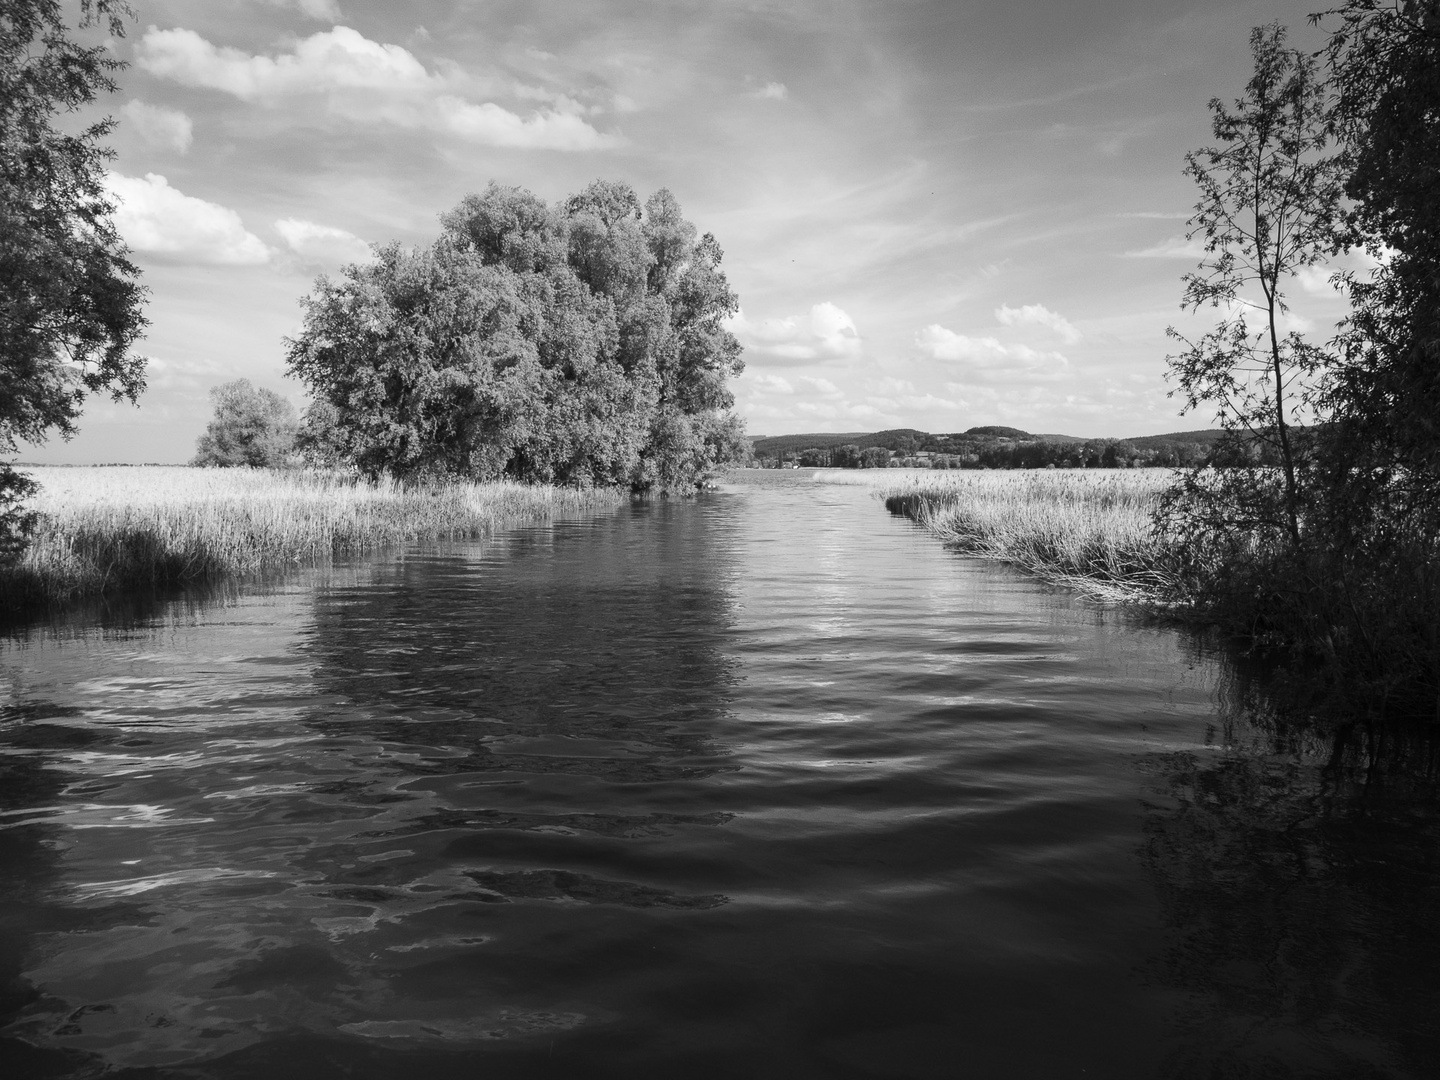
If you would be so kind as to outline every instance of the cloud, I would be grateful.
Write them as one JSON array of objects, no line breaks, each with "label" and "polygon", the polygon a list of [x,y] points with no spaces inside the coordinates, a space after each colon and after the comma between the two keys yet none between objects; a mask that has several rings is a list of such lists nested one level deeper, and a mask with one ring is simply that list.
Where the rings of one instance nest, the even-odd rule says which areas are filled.
[{"label": "cloud", "polygon": [[1149,248],[1124,252],[1125,257],[1134,258],[1185,258],[1198,261],[1206,256],[1202,241],[1198,239],[1188,239],[1183,236],[1175,236]]},{"label": "cloud", "polygon": [[1083,335],[1065,318],[1041,305],[1035,304],[1014,308],[1004,305],[994,310],[996,320],[1005,326],[1038,325],[1050,328],[1067,344],[1077,344]]},{"label": "cloud", "polygon": [[274,57],[249,55],[235,48],[217,47],[194,32],[181,28],[161,31],[151,26],[137,46],[137,63],[150,74],[191,86],[218,89],[248,101],[300,93],[352,89],[391,90],[427,89],[434,79],[422,64],[403,47],[372,42],[348,27],[338,26],[297,42],[293,52]]},{"label": "cloud", "polygon": [[294,218],[286,218],[275,221],[275,228],[289,249],[307,263],[330,266],[367,261],[373,257],[370,248],[362,239],[343,229]]},{"label": "cloud", "polygon": [[788,99],[788,90],[784,83],[772,81],[765,84],[765,86],[756,92],[756,96],[762,99],[782,101]]},{"label": "cloud", "polygon": [[916,344],[927,357],[937,360],[964,363],[968,375],[990,381],[1027,381],[1060,377],[1068,367],[1068,360],[1059,352],[1037,350],[1027,345],[1004,343],[993,337],[971,337],[957,333],[937,324],[930,324],[916,335]]},{"label": "cloud", "polygon": [[290,7],[317,21],[336,21],[342,17],[340,9],[335,0],[263,0],[263,2],[276,7]]},{"label": "cloud", "polygon": [[150,28],[136,47],[137,63],[150,74],[189,86],[216,89],[246,101],[270,105],[301,95],[321,95],[330,113],[360,122],[380,121],[405,128],[428,130],[494,146],[575,151],[601,149],[619,144],[619,138],[599,132],[579,116],[580,106],[561,96],[552,108],[525,118],[493,102],[475,103],[463,97],[459,72],[432,73],[404,47],[372,41],[349,27],[337,26],[296,42],[291,51],[271,57],[213,45],[192,30]]},{"label": "cloud", "polygon": [[161,106],[152,106],[136,98],[127,103],[121,111],[123,115],[146,143],[152,146],[168,148],[183,156],[190,148],[193,136],[193,125],[191,119],[181,111]]},{"label": "cloud", "polygon": [[1336,268],[1326,265],[1313,265],[1300,268],[1296,273],[1296,278],[1302,290],[1308,294],[1322,296],[1334,296],[1337,291],[1331,281],[1332,276],[1336,273]]},{"label": "cloud", "polygon": [[117,203],[114,219],[116,227],[128,245],[137,252],[165,256],[180,262],[216,265],[255,265],[269,262],[271,253],[264,243],[245,228],[239,215],[233,210],[187,195],[169,186],[165,177],[150,172],[142,179],[107,173],[107,187]]},{"label": "cloud", "polygon": [[799,365],[853,358],[861,352],[861,340],[850,316],[832,302],[822,302],[813,306],[808,315],[750,322],[741,310],[727,323],[728,327],[760,362],[778,365]]}]

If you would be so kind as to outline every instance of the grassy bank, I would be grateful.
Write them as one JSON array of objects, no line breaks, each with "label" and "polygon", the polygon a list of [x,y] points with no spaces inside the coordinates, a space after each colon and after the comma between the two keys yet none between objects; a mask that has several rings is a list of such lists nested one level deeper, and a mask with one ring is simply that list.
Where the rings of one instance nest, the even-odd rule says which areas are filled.
[{"label": "grassy bank", "polygon": [[10,610],[34,604],[59,602],[140,585],[161,585],[218,578],[367,551],[416,540],[484,537],[507,525],[612,507],[626,496],[618,491],[584,491],[501,482],[484,484],[454,483],[427,489],[406,490],[388,481],[374,484],[335,473],[169,467],[33,468],[25,470],[42,486],[33,506],[40,514],[39,527],[18,565],[0,571],[0,606]]},{"label": "grassy bank", "polygon": [[883,473],[875,478],[876,494],[891,512],[911,517],[960,552],[1012,563],[1042,578],[1105,599],[1129,601],[1155,600],[1163,585],[1169,545],[1152,527],[1152,514],[1160,492],[1172,479],[1170,469],[1094,470],[995,471],[913,475],[886,480]]}]

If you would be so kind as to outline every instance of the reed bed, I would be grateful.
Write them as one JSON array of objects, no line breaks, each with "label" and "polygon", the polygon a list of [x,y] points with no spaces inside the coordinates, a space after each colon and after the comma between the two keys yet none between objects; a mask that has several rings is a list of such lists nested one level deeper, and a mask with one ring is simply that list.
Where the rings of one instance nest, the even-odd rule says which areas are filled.
[{"label": "reed bed", "polygon": [[584,513],[614,506],[625,494],[609,490],[578,490],[500,482],[480,484],[454,483],[411,489],[388,481],[372,483],[337,472],[153,467],[37,468],[25,470],[42,485],[34,504],[40,523],[20,563],[0,573],[0,605],[11,609],[32,603],[62,601],[128,587],[215,579],[289,565],[314,563],[418,540],[485,537],[510,524]]},{"label": "reed bed", "polygon": [[[1048,581],[1072,587],[1100,599],[1127,602],[1156,600],[1165,582],[1171,544],[1153,526],[1153,513],[1160,493],[1173,478],[1170,469],[1137,470],[1068,470],[923,473],[876,484],[876,494],[891,512],[911,517],[959,552],[1012,563]],[[830,482],[829,475],[817,475],[817,481]]]}]

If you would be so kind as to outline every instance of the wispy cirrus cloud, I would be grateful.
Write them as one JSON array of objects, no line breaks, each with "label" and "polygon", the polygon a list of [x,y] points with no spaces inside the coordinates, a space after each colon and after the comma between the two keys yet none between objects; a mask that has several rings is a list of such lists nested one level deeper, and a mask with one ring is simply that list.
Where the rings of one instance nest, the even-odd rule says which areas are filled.
[{"label": "wispy cirrus cloud", "polygon": [[181,155],[187,153],[193,141],[193,122],[183,111],[167,107],[151,105],[137,98],[127,103],[121,111],[124,118],[149,146],[168,148]]},{"label": "wispy cirrus cloud", "polygon": [[337,21],[343,16],[336,0],[260,0],[270,7],[292,8],[316,21]]},{"label": "wispy cirrus cloud", "polygon": [[379,121],[399,127],[427,130],[499,147],[577,151],[606,149],[619,143],[617,136],[601,133],[580,115],[580,107],[570,99],[555,95],[552,106],[525,117],[492,101],[474,102],[465,95],[466,85],[455,73],[434,73],[403,46],[372,41],[350,27],[338,26],[297,41],[290,51],[267,57],[216,45],[187,28],[160,30],[151,26],[136,47],[137,64],[152,75],[188,86],[219,90],[245,101],[274,105],[302,95],[320,96],[331,114],[358,121]]},{"label": "wispy cirrus cloud", "polygon": [[1160,243],[1143,249],[1126,251],[1124,255],[1128,258],[1183,258],[1197,261],[1206,255],[1203,242],[1199,238],[1189,239],[1182,235],[1168,238]]}]

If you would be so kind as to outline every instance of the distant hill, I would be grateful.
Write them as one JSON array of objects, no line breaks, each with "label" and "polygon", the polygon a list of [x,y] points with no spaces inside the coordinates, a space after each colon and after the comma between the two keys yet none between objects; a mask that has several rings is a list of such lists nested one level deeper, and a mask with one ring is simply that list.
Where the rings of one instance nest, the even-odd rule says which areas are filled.
[{"label": "distant hill", "polygon": [[1164,444],[1184,443],[1209,447],[1224,433],[1218,429],[1211,429],[1150,436],[1136,437],[1123,440],[1137,447],[1150,448]]},{"label": "distant hill", "polygon": [[1033,434],[1017,428],[1001,426],[983,426],[952,434],[933,434],[914,429],[893,429],[870,433],[816,433],[757,437],[752,440],[755,455],[773,457],[779,454],[796,454],[807,449],[828,449],[849,444],[861,447],[879,446],[893,451],[900,449],[902,442],[943,450],[949,444],[1000,441],[1026,442],[1031,441],[1059,444],[1078,444],[1096,441],[1127,443],[1138,448],[1153,449],[1169,444],[1208,446],[1222,435],[1218,429],[1193,431],[1118,439],[1112,437],[1094,439],[1062,434]]},{"label": "distant hill", "polygon": [[895,429],[886,431],[870,433],[820,433],[758,437],[752,440],[755,453],[759,455],[773,456],[782,452],[788,454],[810,449],[828,449],[849,444],[854,444],[862,447],[881,446],[891,450],[897,449],[902,438],[907,437],[921,444],[930,437],[928,433],[914,429]]}]

